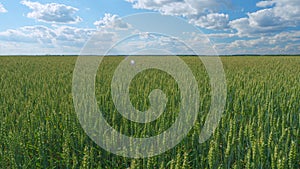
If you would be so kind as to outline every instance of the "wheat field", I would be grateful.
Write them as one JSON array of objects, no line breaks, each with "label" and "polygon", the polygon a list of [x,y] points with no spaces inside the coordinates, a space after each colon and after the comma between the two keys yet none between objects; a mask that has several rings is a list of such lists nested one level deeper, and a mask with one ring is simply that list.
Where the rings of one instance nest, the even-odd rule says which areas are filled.
[{"label": "wheat field", "polygon": [[[199,85],[200,98],[199,111],[196,123],[186,137],[175,147],[162,154],[153,157],[136,159],[118,156],[106,151],[91,140],[81,127],[74,108],[72,94],[72,80],[76,57],[31,57],[0,57],[0,168],[142,168],[168,168],[172,169],[187,168],[291,168],[300,169],[300,57],[283,56],[247,57],[222,57],[227,83],[227,100],[222,118],[213,135],[204,143],[200,144],[198,138],[210,107],[210,91],[209,78],[203,65],[197,57],[185,57],[181,58],[191,69]],[[115,68],[125,57],[106,57],[99,66],[96,81],[96,96],[98,105],[108,123],[121,133],[134,137],[148,137],[156,135],[169,128],[174,122],[178,114],[180,93],[178,86],[173,78],[168,74],[159,70],[149,70],[141,72],[132,81],[130,87],[130,99],[135,108],[143,111],[149,108],[148,94],[154,89],[158,88],[165,92],[168,99],[164,113],[156,120],[147,124],[131,122],[118,113],[111,98],[110,85]]]}]

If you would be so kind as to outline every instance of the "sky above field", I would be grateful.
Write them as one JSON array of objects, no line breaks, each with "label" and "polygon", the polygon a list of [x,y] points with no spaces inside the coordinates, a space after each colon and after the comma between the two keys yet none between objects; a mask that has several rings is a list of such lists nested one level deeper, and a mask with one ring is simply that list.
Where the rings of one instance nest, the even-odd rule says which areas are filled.
[{"label": "sky above field", "polygon": [[[129,15],[148,12],[154,12],[169,16],[179,17],[197,28],[210,40],[211,44],[218,54],[222,55],[233,54],[300,54],[300,9],[299,0],[270,0],[266,1],[252,0],[245,1],[237,0],[124,0],[47,0],[40,1],[19,0],[0,0],[0,55],[17,55],[21,54],[30,55],[59,54],[79,54],[82,48],[95,32],[100,32],[102,36],[109,42],[116,35],[113,30],[123,30],[131,27],[121,19]],[[133,44],[140,47],[137,49],[153,47],[153,43],[149,43],[151,39],[146,42],[132,39],[122,47],[125,55],[128,49],[133,49]],[[192,44],[200,43],[201,39],[196,35],[189,31],[183,33],[185,38],[190,37],[187,41]],[[167,45],[179,45],[181,44],[168,43],[167,37],[152,38],[158,46]],[[172,51],[172,53],[185,53],[183,48],[177,47],[177,51]],[[150,36],[140,33],[143,38]],[[180,30],[180,26],[173,28]]]}]

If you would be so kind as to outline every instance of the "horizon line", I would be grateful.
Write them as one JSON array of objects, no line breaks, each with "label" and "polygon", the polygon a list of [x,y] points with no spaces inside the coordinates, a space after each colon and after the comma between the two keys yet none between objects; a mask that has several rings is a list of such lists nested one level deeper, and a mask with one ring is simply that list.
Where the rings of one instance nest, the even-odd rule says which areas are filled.
[{"label": "horizon line", "polygon": [[300,56],[300,54],[244,54],[220,55],[190,55],[186,54],[170,55],[156,55],[158,54],[150,55],[151,54],[147,55],[84,55],[66,54],[40,54],[36,55],[32,54],[19,55],[15,54],[11,55],[1,55],[0,53],[0,57],[25,57],[34,56],[38,57],[40,56],[45,57],[58,56],[62,57],[75,56],[101,56],[114,57],[118,57],[135,56],[180,56],[182,57],[187,56],[185,57],[191,56],[189,57],[196,56],[204,56],[202,57],[209,56],[213,56],[211,57],[218,56]]}]

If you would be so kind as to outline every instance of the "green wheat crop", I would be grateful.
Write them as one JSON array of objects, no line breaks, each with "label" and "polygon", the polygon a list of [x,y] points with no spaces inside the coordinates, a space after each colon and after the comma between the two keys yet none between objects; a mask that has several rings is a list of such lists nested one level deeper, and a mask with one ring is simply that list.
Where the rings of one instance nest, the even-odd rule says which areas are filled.
[{"label": "green wheat crop", "polygon": [[[92,141],[83,130],[77,118],[72,99],[72,81],[73,71],[77,57],[0,57],[0,168],[142,168],[169,168],[173,169],[186,168],[300,168],[300,57],[221,57],[227,80],[227,102],[222,118],[216,130],[209,140],[202,144],[197,141],[210,106],[210,91],[209,78],[201,61],[196,57],[181,57],[189,66],[199,84],[200,99],[199,113],[196,124],[188,134],[188,136],[175,147],[160,155],[143,159],[134,159],[118,156],[106,151]],[[117,111],[111,98],[110,86],[114,71],[124,57],[106,57],[99,66],[96,81],[96,96],[99,107],[108,123],[121,133],[134,137],[150,137],[161,133],[170,127],[175,121],[179,111],[180,91],[176,82],[170,75],[162,71],[154,69],[143,71],[134,78],[130,86],[130,99],[135,108],[145,112],[150,106],[148,96],[151,91],[158,88],[164,91],[168,99],[165,111],[157,120],[146,124],[135,123],[125,118]]]}]

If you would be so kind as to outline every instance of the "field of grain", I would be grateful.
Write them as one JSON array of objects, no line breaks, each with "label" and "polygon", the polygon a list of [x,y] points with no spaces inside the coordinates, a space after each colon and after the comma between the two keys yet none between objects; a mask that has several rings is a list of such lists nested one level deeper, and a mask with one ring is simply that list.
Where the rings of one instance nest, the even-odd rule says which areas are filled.
[{"label": "field of grain", "polygon": [[[118,156],[106,151],[92,141],[83,130],[77,118],[73,103],[72,92],[72,80],[76,57],[0,57],[0,168],[162,168],[275,168],[281,169],[286,168],[300,169],[300,57],[272,57],[221,57],[227,80],[227,101],[223,116],[213,136],[203,144],[199,144],[198,139],[202,127],[210,107],[210,89],[209,80],[204,67],[199,59],[195,57],[181,57],[189,66],[199,84],[200,99],[199,113],[196,124],[188,134],[189,135],[175,147],[160,155],[149,158],[135,159]],[[130,98],[135,108],[143,111],[149,108],[148,94],[154,89],[158,88],[162,90],[168,98],[167,106],[163,115],[153,122],[146,124],[131,122],[118,113],[111,98],[110,83],[115,69],[124,57],[106,57],[99,67],[96,82],[96,95],[99,107],[108,123],[121,133],[135,137],[148,137],[156,135],[169,128],[176,118],[179,107],[180,92],[176,83],[172,77],[166,73],[158,70],[148,70],[139,74],[133,79],[130,89]]]}]

